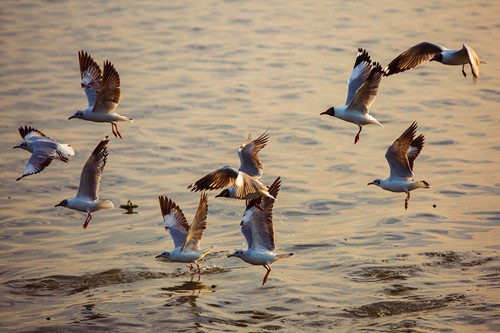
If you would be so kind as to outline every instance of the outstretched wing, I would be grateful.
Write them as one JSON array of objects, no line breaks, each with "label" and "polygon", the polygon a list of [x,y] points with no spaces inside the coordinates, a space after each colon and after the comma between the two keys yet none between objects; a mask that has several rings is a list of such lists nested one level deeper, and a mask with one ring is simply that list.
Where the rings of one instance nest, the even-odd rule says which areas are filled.
[{"label": "outstretched wing", "polygon": [[18,128],[20,134],[22,138],[26,141],[36,136],[42,137],[46,137],[43,133],[31,127],[29,127],[25,125],[24,128],[22,126]]},{"label": "outstretched wing", "polygon": [[185,242],[187,234],[188,234],[189,226],[184,215],[182,211],[177,204],[170,199],[165,196],[159,196],[159,202],[162,216],[165,224],[165,228],[170,234],[173,240],[175,248],[181,247]]},{"label": "outstretched wing", "polygon": [[78,52],[81,78],[81,86],[84,90],[88,100],[88,107],[93,107],[95,103],[96,99],[97,91],[99,90],[102,81],[101,70],[97,64],[93,59],[88,53],[82,50]]},{"label": "outstretched wing", "polygon": [[[274,251],[275,249],[274,235],[272,217],[272,213],[274,202],[273,198],[263,197],[261,203],[261,210],[254,207],[253,213],[250,222],[252,234],[251,239],[252,239],[251,246],[253,249],[260,250]],[[281,187],[281,180],[279,176],[269,188],[269,192],[275,199]]]},{"label": "outstretched wing", "polygon": [[[411,168],[407,153],[415,135],[417,127],[417,123],[413,122],[407,130],[397,139],[396,139],[392,145],[388,147],[385,156],[387,160],[390,167],[390,178],[395,178],[412,179],[413,175],[412,168]],[[418,151],[416,154],[418,155]],[[412,159],[416,158],[416,156]]]},{"label": "outstretched wing", "polygon": [[350,77],[348,81],[348,92],[345,104],[346,106],[350,103],[356,92],[367,79],[370,73],[372,67],[370,57],[367,51],[361,48],[358,48],[358,52],[353,69]]},{"label": "outstretched wing", "polygon": [[373,63],[373,67],[367,79],[356,92],[354,96],[348,106],[346,110],[353,111],[359,111],[364,114],[368,113],[369,109],[371,105],[375,100],[378,93],[378,88],[380,84],[383,73],[382,66],[378,63]]},{"label": "outstretched wing", "polygon": [[106,136],[96,147],[89,157],[82,170],[80,179],[80,183],[77,195],[78,196],[86,198],[90,200],[97,200],[98,196],[97,194],[100,184],[102,174],[107,161],[108,151],[107,153],[108,136]]},{"label": "outstretched wing", "polygon": [[434,58],[435,55],[445,50],[443,46],[433,43],[427,42],[422,42],[411,47],[407,50],[403,52],[390,62],[385,69],[384,76],[387,76],[405,71],[414,68],[418,66],[424,62],[427,62]]},{"label": "outstretched wing", "polygon": [[260,136],[256,139],[250,142],[250,135],[246,142],[239,148],[238,153],[240,160],[240,164],[239,171],[242,171],[249,175],[253,177],[258,178],[262,177],[263,171],[263,166],[257,154],[261,149],[265,147],[268,141],[269,137],[269,133],[266,131]]},{"label": "outstretched wing", "polygon": [[234,183],[237,177],[239,172],[233,168],[229,166],[225,166],[212,172],[198,180],[194,183],[188,186],[191,190],[191,191],[210,190],[223,188]]},{"label": "outstretched wing", "polygon": [[104,66],[102,84],[100,88],[97,92],[97,96],[92,112],[107,113],[112,113],[116,108],[119,102],[121,94],[120,85],[120,79],[118,73],[113,65],[109,61],[105,61]]},{"label": "outstretched wing", "polygon": [[200,196],[200,200],[197,212],[187,234],[182,250],[183,252],[188,251],[197,251],[200,249],[199,245],[206,227],[208,209],[207,196],[203,191]]}]

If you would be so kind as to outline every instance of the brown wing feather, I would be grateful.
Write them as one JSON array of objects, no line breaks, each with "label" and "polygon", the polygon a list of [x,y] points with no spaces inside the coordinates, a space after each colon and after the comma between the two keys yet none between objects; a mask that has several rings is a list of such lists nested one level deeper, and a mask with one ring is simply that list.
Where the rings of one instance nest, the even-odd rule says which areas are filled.
[{"label": "brown wing feather", "polygon": [[198,208],[196,214],[190,227],[184,244],[182,248],[182,252],[186,249],[199,250],[199,245],[206,227],[207,221],[208,208],[208,204],[207,195],[203,192],[200,196],[200,200]]},{"label": "brown wing feather", "polygon": [[227,186],[234,183],[239,173],[234,169],[227,166],[216,170],[212,172],[198,180],[194,183],[188,186],[192,191],[208,190],[219,189]]},{"label": "brown wing feather", "polygon": [[116,108],[119,102],[121,94],[120,85],[120,79],[118,73],[113,65],[108,61],[104,61],[104,67],[102,84],[100,88],[97,92],[97,96],[95,104],[92,112],[113,112]]}]

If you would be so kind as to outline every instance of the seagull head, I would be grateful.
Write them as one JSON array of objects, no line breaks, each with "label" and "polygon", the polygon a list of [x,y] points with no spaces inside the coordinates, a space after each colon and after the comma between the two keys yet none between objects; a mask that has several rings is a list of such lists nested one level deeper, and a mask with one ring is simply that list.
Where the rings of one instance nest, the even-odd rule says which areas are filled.
[{"label": "seagull head", "polygon": [[168,251],[163,251],[162,253],[154,257],[157,259],[159,258],[166,259],[170,259],[170,252]]},{"label": "seagull head", "polygon": [[219,197],[224,197],[229,198],[230,196],[231,198],[230,193],[228,189],[224,189],[221,193],[215,196],[216,198]]},{"label": "seagull head", "polygon": [[83,111],[79,111],[81,110],[77,111],[74,114],[68,118],[68,120],[75,118],[84,119],[84,115]]},{"label": "seagull head", "polygon": [[325,111],[319,114],[321,115],[326,114],[331,116],[335,116],[335,114],[334,107],[331,107]]},{"label": "seagull head", "polygon": [[237,257],[242,258],[244,254],[244,250],[240,249],[237,250],[235,250],[231,255],[230,253],[227,257],[229,258],[230,257]]},{"label": "seagull head", "polygon": [[63,200],[59,203],[54,206],[55,207],[61,206],[64,207],[68,207],[68,201],[69,200],[65,199]]},{"label": "seagull head", "polygon": [[374,181],[368,183],[367,185],[376,185],[380,187],[381,185],[382,180],[380,179],[377,179],[373,180]]},{"label": "seagull head", "polygon": [[28,150],[28,143],[25,141],[24,141],[19,145],[17,145],[13,147],[13,149],[18,148],[26,150]]}]

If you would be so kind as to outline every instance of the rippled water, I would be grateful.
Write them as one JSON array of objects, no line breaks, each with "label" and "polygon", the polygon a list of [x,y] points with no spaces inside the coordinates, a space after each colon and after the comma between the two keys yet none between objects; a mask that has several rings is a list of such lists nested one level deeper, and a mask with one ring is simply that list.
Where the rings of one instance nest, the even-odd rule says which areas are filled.
[{"label": "rippled water", "polygon": [[[477,332],[500,331],[499,269],[500,221],[499,66],[495,56],[500,38],[499,4],[495,2],[389,2],[238,1],[100,2],[52,1],[0,3],[1,86],[0,213],[0,327],[2,331],[201,331],[326,331]],[[199,194],[189,192],[185,187],[218,166],[239,164],[236,151],[250,132],[255,138],[267,129],[271,134],[269,144],[259,153],[266,169],[262,180],[269,184],[279,175],[284,182],[273,214],[279,252],[294,252],[294,257],[274,263],[268,284],[260,286],[265,270],[225,256],[234,249],[245,246],[238,226],[244,208],[241,202],[209,198],[208,227],[201,245],[216,247],[202,262],[202,275],[190,274],[187,265],[155,261],[154,256],[174,245],[163,228],[156,196],[161,194],[172,197],[191,221],[198,204]],[[118,124],[124,140],[111,139],[100,195],[119,205],[131,200],[140,205],[135,215],[120,209],[96,212],[86,231],[81,229],[85,214],[53,206],[76,192],[81,168],[98,141],[112,130],[110,125],[66,119],[87,104],[79,85],[77,50],[87,50],[100,65],[107,58],[119,69],[123,94],[117,112],[135,119],[134,124]],[[478,84],[462,77],[460,68],[428,63],[414,70],[383,79],[371,112],[385,127],[365,126],[358,145],[352,145],[357,126],[318,114],[345,101],[346,84],[359,46],[367,49],[374,60],[386,64],[403,49],[426,39],[455,49],[467,42],[485,62]],[[431,189],[413,191],[408,211],[404,211],[404,195],[366,186],[372,179],[389,175],[384,151],[415,119],[427,142],[415,165],[416,177],[430,182]],[[78,154],[67,164],[56,161],[41,173],[17,181],[30,154],[10,148],[20,142],[17,127],[30,125],[59,141],[72,144]]]}]

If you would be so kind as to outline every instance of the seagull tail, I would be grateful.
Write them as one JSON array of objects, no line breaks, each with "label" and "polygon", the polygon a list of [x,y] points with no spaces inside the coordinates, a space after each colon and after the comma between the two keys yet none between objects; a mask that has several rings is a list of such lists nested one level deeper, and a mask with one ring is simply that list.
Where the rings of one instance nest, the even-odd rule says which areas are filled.
[{"label": "seagull tail", "polygon": [[68,144],[58,144],[58,149],[61,153],[62,154],[67,157],[74,156],[75,154],[75,152],[73,148]]},{"label": "seagull tail", "polygon": [[107,199],[103,200],[98,203],[98,210],[105,209],[110,209],[114,208],[114,205],[112,201]]},{"label": "seagull tail", "polygon": [[427,182],[423,180],[422,181],[418,181],[415,183],[418,189],[419,188],[430,188],[430,184]]},{"label": "seagull tail", "polygon": [[277,259],[284,259],[289,257],[293,255],[293,253],[289,253],[285,254],[281,254],[277,255]]}]

